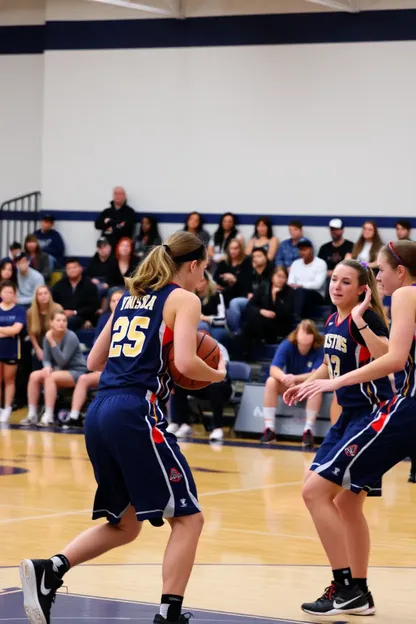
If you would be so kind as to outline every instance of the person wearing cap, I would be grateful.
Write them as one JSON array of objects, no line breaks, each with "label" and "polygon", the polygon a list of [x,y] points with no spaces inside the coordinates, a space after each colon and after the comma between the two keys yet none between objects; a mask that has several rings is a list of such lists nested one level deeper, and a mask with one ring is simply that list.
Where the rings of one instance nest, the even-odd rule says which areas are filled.
[{"label": "person wearing cap", "polygon": [[8,262],[12,263],[13,267],[15,267],[15,259],[16,255],[21,253],[23,249],[21,243],[16,241],[13,241],[9,246],[9,255],[3,258],[2,258],[1,262]]},{"label": "person wearing cap", "polygon": [[321,246],[318,253],[318,257],[325,261],[327,265],[326,294],[326,298],[329,302],[328,290],[330,281],[333,271],[337,264],[346,258],[346,255],[352,253],[354,244],[350,241],[344,238],[344,225],[342,219],[338,218],[334,218],[329,221],[329,226],[331,241]]},{"label": "person wearing cap", "polygon": [[86,277],[90,278],[91,282],[97,286],[100,298],[106,296],[109,288],[123,283],[116,257],[112,255],[112,249],[107,237],[100,237],[97,242],[97,251],[90,261],[85,272]]},{"label": "person wearing cap", "polygon": [[296,321],[314,316],[315,308],[323,303],[323,297],[327,272],[327,266],[325,261],[320,258],[315,256],[312,242],[308,238],[302,237],[298,243],[298,247],[300,258],[294,261],[290,269],[288,283],[295,291],[294,298],[294,315]]},{"label": "person wearing cap", "polygon": [[121,238],[126,237],[133,239],[136,222],[136,211],[127,204],[127,197],[124,188],[118,186],[113,189],[113,199],[110,203],[110,207],[101,212],[95,222],[95,228],[101,231],[101,236],[105,236],[108,240],[113,250],[114,250],[118,242]]},{"label": "person wearing cap", "polygon": [[37,287],[45,284],[44,278],[40,272],[30,267],[30,262],[28,256],[23,252],[21,252],[15,256],[15,261],[17,272],[17,284],[18,288],[17,299],[18,304],[22,305],[28,308],[31,306]]},{"label": "person wearing cap", "polygon": [[290,238],[282,241],[278,249],[275,259],[275,266],[285,266],[289,268],[295,260],[299,258],[298,242],[303,236],[303,225],[298,219],[292,219],[288,225]]},{"label": "person wearing cap", "polygon": [[60,267],[64,266],[64,261],[65,247],[64,242],[59,232],[54,227],[54,216],[48,213],[41,216],[41,227],[37,230],[34,233],[39,242],[42,251],[53,257],[55,260],[55,266]]}]

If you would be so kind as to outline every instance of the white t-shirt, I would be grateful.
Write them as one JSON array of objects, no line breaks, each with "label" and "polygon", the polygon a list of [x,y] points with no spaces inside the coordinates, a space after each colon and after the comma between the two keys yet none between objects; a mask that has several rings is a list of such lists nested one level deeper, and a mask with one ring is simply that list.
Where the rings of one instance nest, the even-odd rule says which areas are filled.
[{"label": "white t-shirt", "polygon": [[323,295],[327,273],[327,266],[326,262],[318,257],[314,257],[313,261],[309,264],[305,264],[304,260],[300,258],[293,262],[290,268],[288,282],[289,285],[297,284],[306,289],[320,291]]},{"label": "white t-shirt", "polygon": [[370,253],[372,245],[372,243],[370,242],[366,242],[363,248],[359,254],[358,253],[357,259],[358,261],[368,263],[370,262]]}]

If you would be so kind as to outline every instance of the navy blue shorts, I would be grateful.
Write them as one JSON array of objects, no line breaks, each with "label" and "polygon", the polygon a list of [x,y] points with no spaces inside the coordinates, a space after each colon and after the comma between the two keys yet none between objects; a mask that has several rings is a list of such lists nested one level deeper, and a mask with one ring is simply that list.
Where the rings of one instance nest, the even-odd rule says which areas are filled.
[{"label": "navy blue shorts", "polygon": [[[355,455],[354,450],[354,438],[358,434],[369,424],[373,422],[377,412],[377,406],[369,407],[363,408],[355,408],[343,409],[341,416],[328,432],[317,453],[311,466],[311,470],[342,487],[346,487],[344,484],[344,478],[350,462]],[[381,479],[377,479],[374,483],[369,484],[357,491],[357,493],[363,489],[368,493],[368,496],[381,496],[382,492],[382,488]]]},{"label": "navy blue shorts", "polygon": [[196,488],[188,463],[180,451],[175,436],[166,432],[167,422],[157,402],[152,402],[150,393],[146,395],[125,389],[115,391],[101,391],[90,406],[86,417],[85,430],[87,450],[92,464],[98,486],[94,502],[93,519],[104,517],[112,524],[118,523],[130,504],[134,507],[138,521],[148,520],[157,527],[163,524],[163,519],[193,514],[200,512]]}]

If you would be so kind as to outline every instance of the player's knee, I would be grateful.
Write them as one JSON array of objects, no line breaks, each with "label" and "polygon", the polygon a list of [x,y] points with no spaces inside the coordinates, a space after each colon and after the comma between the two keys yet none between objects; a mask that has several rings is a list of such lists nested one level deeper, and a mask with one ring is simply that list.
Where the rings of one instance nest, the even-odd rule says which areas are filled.
[{"label": "player's knee", "polygon": [[129,543],[135,540],[138,536],[140,534],[142,523],[137,521],[135,517],[127,522],[122,522],[118,525],[116,525],[119,530],[123,532],[125,539],[125,543]]},{"label": "player's knee", "polygon": [[338,510],[338,511],[343,518],[349,518],[354,517],[362,513],[362,509],[363,501],[361,497],[349,491],[343,491],[334,498],[334,503]]},{"label": "player's knee", "polygon": [[280,383],[273,377],[271,376],[267,378],[266,384],[266,388],[270,391],[274,392],[276,395],[279,394],[280,388]]},{"label": "player's knee", "polygon": [[309,509],[313,506],[315,489],[311,484],[311,479],[309,479],[303,484],[302,493],[302,497],[307,508]]}]

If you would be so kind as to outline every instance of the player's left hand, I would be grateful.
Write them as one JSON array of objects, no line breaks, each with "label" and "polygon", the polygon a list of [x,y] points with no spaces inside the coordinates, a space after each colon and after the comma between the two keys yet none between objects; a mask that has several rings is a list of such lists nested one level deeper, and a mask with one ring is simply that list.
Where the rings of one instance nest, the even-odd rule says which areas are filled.
[{"label": "player's left hand", "polygon": [[356,305],[353,309],[351,313],[353,321],[357,325],[364,324],[363,317],[364,314],[371,304],[371,290],[369,286],[366,286],[365,297],[363,301]]},{"label": "player's left hand", "polygon": [[333,392],[340,388],[339,378],[329,379],[320,379],[307,383],[309,382],[304,383],[301,388],[297,397],[297,401],[302,401],[308,398],[312,398],[320,393],[327,392]]}]

